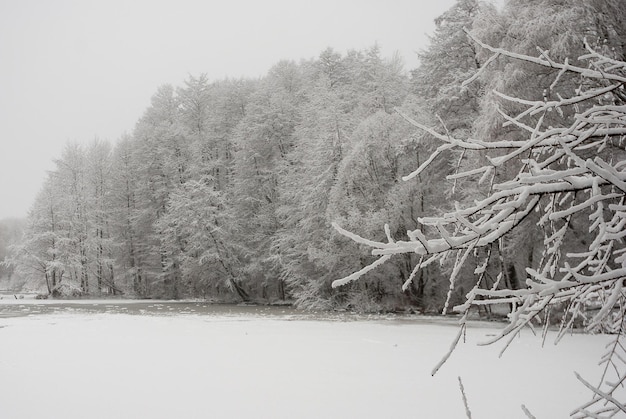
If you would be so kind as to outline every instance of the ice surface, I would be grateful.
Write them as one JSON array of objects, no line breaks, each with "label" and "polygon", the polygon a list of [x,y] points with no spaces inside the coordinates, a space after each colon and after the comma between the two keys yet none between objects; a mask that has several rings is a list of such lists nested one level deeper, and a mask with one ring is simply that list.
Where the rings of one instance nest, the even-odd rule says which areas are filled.
[{"label": "ice surface", "polygon": [[597,364],[608,338],[602,336],[570,335],[555,347],[549,343],[542,350],[539,338],[525,332],[499,360],[499,346],[481,347],[474,345],[497,332],[496,326],[482,323],[469,326],[468,343],[462,344],[434,378],[429,373],[445,352],[457,331],[449,322],[425,321],[414,318],[399,320],[380,319],[351,321],[295,319],[292,315],[264,317],[247,313],[223,315],[138,315],[76,311],[0,318],[0,418],[48,418],[79,419],[90,418],[464,418],[466,413],[456,378],[461,375],[473,418],[525,418],[520,406],[523,402],[537,418],[565,418],[573,408],[590,398],[587,390],[574,379],[574,370],[592,382],[598,377]]}]

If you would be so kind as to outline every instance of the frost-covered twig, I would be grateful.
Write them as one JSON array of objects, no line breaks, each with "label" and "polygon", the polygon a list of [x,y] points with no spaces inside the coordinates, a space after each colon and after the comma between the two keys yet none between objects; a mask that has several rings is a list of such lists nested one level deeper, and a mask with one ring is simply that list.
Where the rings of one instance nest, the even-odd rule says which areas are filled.
[{"label": "frost-covered twig", "polygon": [[472,417],[467,398],[462,380],[460,376],[458,378],[459,386],[461,393],[466,415],[468,419],[471,419]]},{"label": "frost-covered twig", "polygon": [[623,335],[620,330],[615,336],[612,342],[607,345],[607,351],[600,363],[605,365],[598,385],[594,386],[582,378],[579,374],[575,373],[578,380],[593,392],[593,396],[590,401],[580,406],[570,414],[576,419],[589,418],[612,418],[620,412],[626,413],[626,404],[617,400],[614,394],[619,388],[624,392],[626,377],[626,350],[621,342]]},{"label": "frost-covered twig", "polygon": [[531,413],[526,406],[522,404],[521,407],[522,410],[526,416],[530,419],[535,419],[537,418],[533,415]]}]

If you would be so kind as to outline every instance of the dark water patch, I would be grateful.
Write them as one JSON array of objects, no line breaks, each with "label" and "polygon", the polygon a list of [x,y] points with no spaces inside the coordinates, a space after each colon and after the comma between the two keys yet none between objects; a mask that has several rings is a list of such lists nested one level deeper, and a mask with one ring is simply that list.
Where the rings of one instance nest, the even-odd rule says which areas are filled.
[{"label": "dark water patch", "polygon": [[382,321],[393,320],[400,323],[404,322],[425,321],[424,316],[397,314],[382,315],[378,314],[359,314],[344,312],[307,311],[284,305],[254,305],[218,304],[200,301],[123,300],[43,300],[25,299],[20,301],[0,300],[0,318],[12,318],[17,317],[68,314],[117,314],[159,316],[188,316],[229,318],[241,320],[265,318],[287,321],[350,321],[365,320]]},{"label": "dark water patch", "polygon": [[[126,300],[90,300],[86,299],[70,300],[38,300],[34,298],[14,299],[0,298],[0,319],[9,318],[52,315],[63,315],[118,314],[142,316],[169,317],[176,316],[203,317],[209,320],[218,318],[239,321],[266,319],[285,321],[337,321],[341,322],[364,321],[371,321],[397,325],[421,323],[457,326],[459,317],[455,316],[428,316],[416,314],[395,313],[385,314],[361,314],[344,311],[312,311],[299,309],[289,305],[220,304],[204,301]],[[485,324],[486,328],[499,326]]]},{"label": "dark water patch", "polygon": [[315,313],[303,311],[292,307],[280,306],[260,306],[217,304],[206,302],[139,300],[94,301],[84,300],[23,300],[6,302],[0,301],[0,318],[53,314],[73,313],[80,314],[100,314],[104,313],[115,314],[147,315],[160,316],[186,315],[205,316],[223,316],[232,317],[236,316],[257,317],[313,317]]}]

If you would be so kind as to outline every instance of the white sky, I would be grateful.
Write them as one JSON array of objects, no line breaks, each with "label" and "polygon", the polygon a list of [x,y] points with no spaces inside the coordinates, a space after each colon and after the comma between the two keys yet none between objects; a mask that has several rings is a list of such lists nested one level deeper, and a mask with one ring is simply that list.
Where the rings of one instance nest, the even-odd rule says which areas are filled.
[{"label": "white sky", "polygon": [[52,159],[59,157],[67,141],[89,142],[97,137],[115,142],[123,132],[131,132],[159,85],[167,83],[179,85],[190,75],[207,74],[210,80],[232,77],[259,77],[281,59],[314,58],[328,46],[340,51],[368,48],[377,42],[386,58],[397,50],[404,58],[408,70],[418,65],[415,52],[427,46],[427,35],[434,31],[433,19],[453,5],[455,0],[313,0],[304,2],[284,0],[159,1],[155,0],[0,0],[0,218],[26,215],[45,177],[45,171],[53,168]]}]

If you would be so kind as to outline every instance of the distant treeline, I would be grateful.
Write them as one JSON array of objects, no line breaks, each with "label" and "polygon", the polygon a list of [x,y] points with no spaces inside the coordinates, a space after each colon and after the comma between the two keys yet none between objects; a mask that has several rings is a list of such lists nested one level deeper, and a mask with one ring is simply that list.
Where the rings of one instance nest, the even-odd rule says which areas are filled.
[{"label": "distant treeline", "polygon": [[[537,46],[550,51],[552,60],[575,59],[584,53],[582,38],[623,60],[626,12],[619,1],[571,0],[507,1],[502,10],[475,0],[460,0],[437,20],[429,48],[419,53],[420,66],[407,73],[399,56],[384,60],[377,47],[340,54],[329,48],[316,59],[302,62],[280,61],[263,78],[211,81],[205,76],[190,77],[182,86],[160,86],[132,133],[123,136],[114,146],[98,139],[86,146],[68,144],[48,176],[30,212],[23,242],[13,249],[11,260],[31,283],[51,294],[115,294],[163,298],[201,297],[219,301],[294,302],[301,307],[370,310],[413,309],[423,311],[440,310],[448,292],[449,265],[437,263],[423,268],[405,292],[401,289],[419,258],[415,255],[401,255],[347,287],[331,289],[330,282],[363,268],[374,260],[368,250],[335,233],[331,221],[363,237],[385,241],[384,222],[393,238],[399,241],[418,226],[418,218],[453,209],[456,202],[478,199],[488,193],[491,179],[459,182],[446,176],[477,166],[476,158],[443,150],[439,162],[410,182],[401,179],[422,164],[440,144],[408,123],[400,114],[459,138],[478,137],[485,141],[525,139],[511,127],[503,128],[493,88],[512,96],[537,99],[545,96],[558,71],[496,59],[472,84],[462,86],[490,56],[466,36],[463,27],[488,44],[537,56]],[[526,266],[536,264],[543,236],[531,218],[521,233],[505,239],[494,251],[487,279],[515,288]],[[455,284],[452,303],[461,301],[475,280],[469,268]],[[575,90],[577,80],[572,76],[560,84]],[[580,225],[580,240],[585,240],[585,225]]]}]

